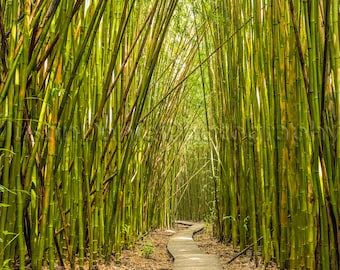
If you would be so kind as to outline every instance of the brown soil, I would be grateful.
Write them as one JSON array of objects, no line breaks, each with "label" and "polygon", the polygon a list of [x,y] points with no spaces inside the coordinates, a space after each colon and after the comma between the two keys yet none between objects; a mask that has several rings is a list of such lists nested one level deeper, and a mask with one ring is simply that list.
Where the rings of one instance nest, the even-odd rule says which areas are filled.
[{"label": "brown soil", "polygon": [[[181,225],[176,225],[176,227],[169,230],[157,230],[150,233],[141,241],[137,243],[131,250],[123,250],[120,262],[106,267],[99,267],[99,269],[108,269],[149,270],[161,270],[172,269],[172,259],[166,248],[167,243],[171,235],[178,231],[188,227]],[[235,259],[232,263],[228,264],[229,261],[238,254],[231,245],[218,242],[212,235],[211,227],[207,227],[206,229],[196,234],[194,238],[200,248],[210,254],[217,254],[220,258],[223,269],[238,270],[243,269],[265,269],[265,267],[261,262],[261,258],[257,268],[256,267],[251,255],[251,248],[244,254]],[[266,269],[279,269],[272,265],[268,265]]]}]

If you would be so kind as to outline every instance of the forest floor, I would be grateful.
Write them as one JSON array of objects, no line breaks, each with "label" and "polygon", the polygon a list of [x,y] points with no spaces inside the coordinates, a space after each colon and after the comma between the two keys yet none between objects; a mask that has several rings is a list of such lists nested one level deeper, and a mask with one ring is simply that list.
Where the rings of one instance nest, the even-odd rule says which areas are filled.
[{"label": "forest floor", "polygon": [[[188,226],[177,224],[172,229],[158,229],[149,233],[142,239],[136,242],[134,246],[129,249],[124,249],[121,254],[120,262],[114,260],[110,265],[98,264],[95,269],[102,270],[172,270],[173,260],[167,249],[167,244],[171,236],[176,232],[187,228]],[[252,249],[250,248],[243,254],[238,257],[239,251],[234,251],[232,245],[219,242],[216,238],[213,237],[212,226],[210,225],[205,227],[205,229],[195,234],[194,239],[199,247],[208,254],[214,254],[218,255],[223,269],[234,270],[256,269],[257,270],[278,270],[274,263],[266,266],[261,262],[261,255],[258,256],[259,260],[258,268],[256,267],[252,255]],[[64,269],[69,270],[69,267],[62,268],[55,266],[56,270]],[[88,269],[88,265],[85,265],[85,269]],[[47,267],[43,267],[44,270],[48,269]],[[235,259],[231,262],[230,264],[230,259]]]},{"label": "forest floor", "polygon": [[[106,267],[101,266],[99,269],[130,270],[165,270],[172,269],[172,259],[167,250],[167,243],[170,237],[177,231],[187,228],[186,226],[181,225],[177,225],[170,230],[156,230],[151,232],[141,241],[136,243],[136,245],[131,249],[122,251],[120,263],[116,262]],[[251,255],[252,250],[250,249],[243,255],[236,258],[232,263],[227,263],[239,253],[236,250],[235,252],[231,244],[224,244],[217,241],[217,239],[212,236],[212,231],[211,226],[209,226],[199,233],[195,234],[194,239],[199,247],[207,253],[210,254],[215,254],[219,256],[223,269],[238,270],[243,269],[259,269],[257,270],[268,269],[273,270],[278,269],[274,264],[265,266],[261,262],[261,258],[259,255],[259,264],[257,268],[256,267]]]}]

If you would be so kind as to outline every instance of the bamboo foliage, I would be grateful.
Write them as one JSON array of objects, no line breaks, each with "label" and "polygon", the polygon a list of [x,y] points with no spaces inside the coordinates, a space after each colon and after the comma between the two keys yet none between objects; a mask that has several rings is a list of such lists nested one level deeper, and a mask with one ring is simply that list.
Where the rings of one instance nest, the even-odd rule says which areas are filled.
[{"label": "bamboo foliage", "polygon": [[171,225],[173,218],[215,220],[215,233],[223,240],[231,239],[235,249],[252,243],[256,262],[259,248],[266,264],[275,259],[281,268],[302,269],[339,269],[339,229],[340,95],[339,0],[309,1],[291,0],[287,1],[247,0],[184,1],[180,0],[150,1],[59,0],[39,1],[0,1],[0,265],[23,269],[29,265],[34,269],[59,265],[92,269],[103,260],[119,259],[121,248],[130,246],[140,234],[154,227]]}]

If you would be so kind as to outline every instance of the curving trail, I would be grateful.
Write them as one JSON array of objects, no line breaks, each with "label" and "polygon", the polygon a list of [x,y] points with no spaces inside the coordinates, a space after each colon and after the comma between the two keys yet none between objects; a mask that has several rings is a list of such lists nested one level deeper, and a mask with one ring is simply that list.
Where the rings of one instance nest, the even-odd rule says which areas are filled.
[{"label": "curving trail", "polygon": [[168,250],[174,258],[174,263],[173,270],[183,270],[196,269],[201,270],[205,269],[214,270],[221,270],[222,268],[218,256],[214,255],[206,254],[200,249],[198,247],[193,239],[193,234],[200,231],[204,228],[204,223],[194,223],[184,222],[176,222],[182,224],[189,225],[190,227],[173,235],[170,239],[167,246]]}]

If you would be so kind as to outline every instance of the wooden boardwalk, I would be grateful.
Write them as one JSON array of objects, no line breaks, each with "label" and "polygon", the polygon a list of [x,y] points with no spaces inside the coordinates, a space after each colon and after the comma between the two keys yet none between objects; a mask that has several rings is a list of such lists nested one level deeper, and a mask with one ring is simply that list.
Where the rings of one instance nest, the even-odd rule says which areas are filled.
[{"label": "wooden boardwalk", "polygon": [[221,270],[222,268],[218,256],[216,255],[205,254],[196,244],[193,239],[193,234],[203,229],[204,225],[201,223],[197,223],[179,222],[183,224],[191,225],[190,227],[173,235],[170,239],[167,246],[168,250],[174,258],[174,263],[173,270],[183,270],[196,269],[201,270],[205,269],[214,270]]}]

